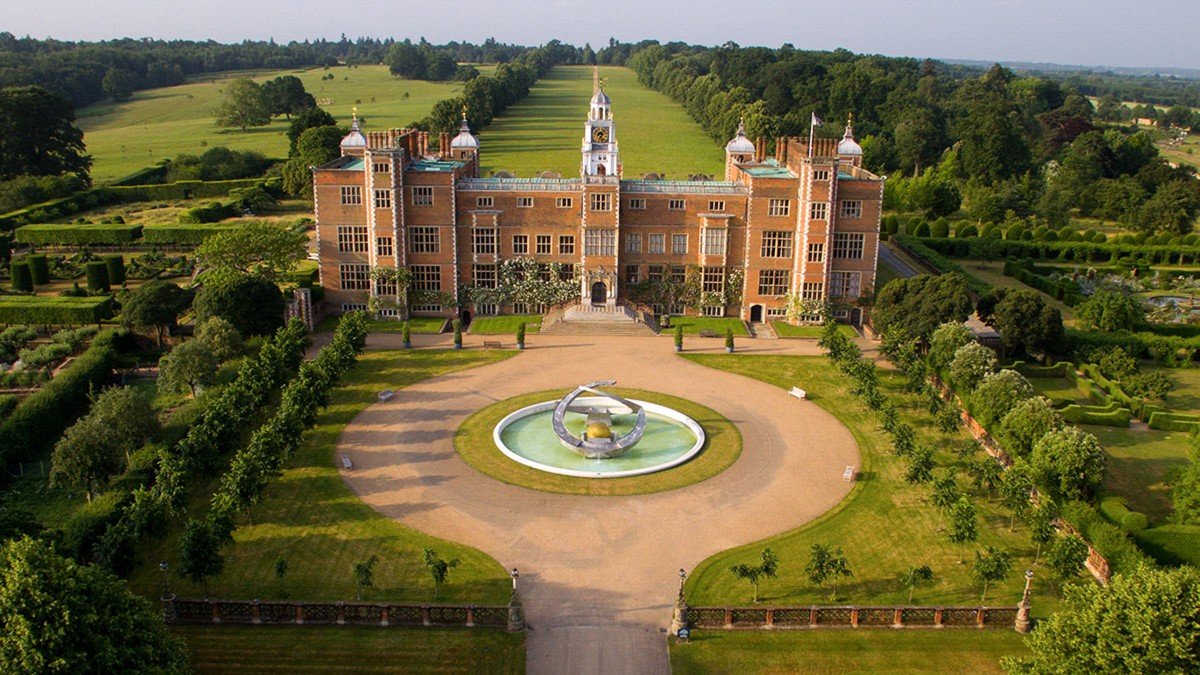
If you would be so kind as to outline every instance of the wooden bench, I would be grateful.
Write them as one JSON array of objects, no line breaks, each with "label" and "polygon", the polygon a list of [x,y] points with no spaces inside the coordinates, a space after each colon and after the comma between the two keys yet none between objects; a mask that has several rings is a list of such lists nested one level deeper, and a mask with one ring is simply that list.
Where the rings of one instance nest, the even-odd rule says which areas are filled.
[{"label": "wooden bench", "polygon": [[805,400],[807,395],[805,390],[801,389],[797,387],[792,387],[789,391],[789,395],[790,395],[802,400]]},{"label": "wooden bench", "polygon": [[387,401],[394,397],[395,393],[392,389],[380,391],[377,395],[377,400],[382,403]]},{"label": "wooden bench", "polygon": [[710,329],[704,329],[699,332],[699,337],[713,338],[717,337],[716,332]]},{"label": "wooden bench", "polygon": [[344,469],[349,470],[353,468],[351,461],[348,455],[342,454],[340,457],[342,465]]},{"label": "wooden bench", "polygon": [[847,466],[843,474],[843,482],[853,482],[855,478],[856,472],[854,466],[850,465],[852,466]]},{"label": "wooden bench", "polygon": [[494,349],[499,349],[503,348],[502,342],[498,341],[483,341],[483,348]]}]

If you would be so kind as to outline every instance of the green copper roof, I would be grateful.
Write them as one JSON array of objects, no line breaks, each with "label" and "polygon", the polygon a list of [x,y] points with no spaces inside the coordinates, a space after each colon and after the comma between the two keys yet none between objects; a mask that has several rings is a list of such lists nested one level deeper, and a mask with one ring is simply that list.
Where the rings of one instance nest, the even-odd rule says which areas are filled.
[{"label": "green copper roof", "polygon": [[409,168],[414,171],[437,172],[448,172],[464,166],[463,162],[452,160],[431,160],[423,159],[413,162]]},{"label": "green copper roof", "polygon": [[769,159],[761,163],[748,166],[742,166],[743,171],[754,177],[771,178],[796,178],[795,174],[785,166],[780,165],[775,159]]}]

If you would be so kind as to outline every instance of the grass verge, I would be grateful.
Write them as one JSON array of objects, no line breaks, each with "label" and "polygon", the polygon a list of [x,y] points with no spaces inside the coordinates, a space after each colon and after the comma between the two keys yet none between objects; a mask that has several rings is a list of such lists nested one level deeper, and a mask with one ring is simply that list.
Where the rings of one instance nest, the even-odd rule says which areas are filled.
[{"label": "grass verge", "polygon": [[525,671],[525,637],[523,633],[511,634],[498,631],[443,628],[423,628],[324,626],[179,626],[172,628],[172,633],[185,639],[188,645],[192,670],[198,673],[265,672],[356,672],[462,673],[477,672],[520,674]]},{"label": "grass verge", "polygon": [[579,478],[548,473],[514,462],[496,448],[492,438],[493,429],[502,418],[520,408],[537,403],[560,398],[570,392],[563,390],[535,392],[507,399],[488,406],[469,417],[456,432],[454,442],[456,450],[465,461],[478,471],[503,482],[536,490],[567,494],[609,496],[643,494],[676,489],[705,480],[723,471],[734,463],[743,450],[740,432],[730,421],[715,411],[686,399],[635,389],[616,388],[611,390],[622,395],[668,406],[691,417],[704,428],[706,436],[705,445],[701,452],[683,465],[651,474],[620,478],[601,479]]},{"label": "grass verge", "polygon": [[1010,630],[947,629],[943,630],[831,629],[827,630],[753,631],[695,631],[687,644],[671,640],[670,653],[673,672],[679,674],[704,673],[976,673],[1003,673],[998,663],[1003,656],[1022,656],[1028,654],[1020,635]]},{"label": "grass verge", "polygon": [[533,314],[509,315],[475,317],[472,321],[469,330],[472,335],[515,335],[520,324],[526,324],[526,333],[535,333],[539,331],[543,315]]},{"label": "grass verge", "polygon": [[[446,319],[442,317],[412,317],[408,320],[411,334],[436,334],[441,332],[446,323]],[[386,333],[401,333],[403,329],[403,321],[382,319],[373,319],[370,324],[369,332]],[[316,327],[316,332],[331,332],[335,330],[340,320],[340,315],[332,315],[324,318]]]},{"label": "grass verge", "polygon": [[734,337],[748,337],[749,335],[744,322],[740,319],[732,317],[672,316],[670,320],[671,327],[663,329],[661,335],[673,336],[675,326],[682,325],[684,334],[691,336],[698,336],[701,331],[712,331],[716,337],[724,339],[726,330],[732,330]]},{"label": "grass verge", "polygon": [[[816,325],[794,325],[781,321],[775,321],[770,324],[780,338],[820,339],[824,326]],[[838,332],[852,338],[856,338],[860,336],[853,327],[847,324],[838,324]]]}]

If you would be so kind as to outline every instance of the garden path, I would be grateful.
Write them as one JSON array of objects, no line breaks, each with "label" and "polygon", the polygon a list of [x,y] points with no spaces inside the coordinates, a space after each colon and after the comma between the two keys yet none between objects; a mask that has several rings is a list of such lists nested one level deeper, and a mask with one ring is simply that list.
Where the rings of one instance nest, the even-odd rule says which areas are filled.
[{"label": "garden path", "polygon": [[[520,568],[520,590],[528,622],[528,670],[532,673],[667,673],[670,669],[665,636],[678,583],[678,569],[690,569],[714,553],[791,529],[820,516],[841,501],[852,485],[841,480],[844,467],[859,463],[858,447],[848,429],[813,403],[792,398],[784,390],[735,374],[707,368],[673,356],[671,340],[660,337],[531,336],[529,350],[503,362],[438,377],[398,390],[394,399],[368,407],[345,428],[337,450],[351,457],[355,469],[342,472],[348,486],[376,511],[420,530],[477,547],[507,566]],[[744,447],[741,457],[726,471],[706,481],[670,492],[626,497],[586,497],[544,493],[505,484],[477,472],[460,459],[453,446],[454,432],[469,415],[493,402],[532,391],[563,388],[598,379],[617,379],[620,386],[652,390],[690,399],[722,413],[740,428]],[[740,352],[819,354],[812,340],[739,341]],[[723,340],[689,339],[689,351],[723,351]],[[399,335],[373,334],[367,344],[373,349],[397,347]],[[417,346],[449,346],[449,336],[415,336]],[[468,349],[482,341],[466,339]]]}]

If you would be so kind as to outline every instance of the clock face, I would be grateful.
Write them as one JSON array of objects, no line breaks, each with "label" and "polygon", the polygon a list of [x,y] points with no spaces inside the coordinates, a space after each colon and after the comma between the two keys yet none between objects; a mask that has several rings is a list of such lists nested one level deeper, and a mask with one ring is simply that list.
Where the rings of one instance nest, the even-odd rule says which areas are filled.
[{"label": "clock face", "polygon": [[607,143],[609,136],[608,129],[604,127],[597,127],[593,129],[592,136],[593,142],[600,143]]}]

